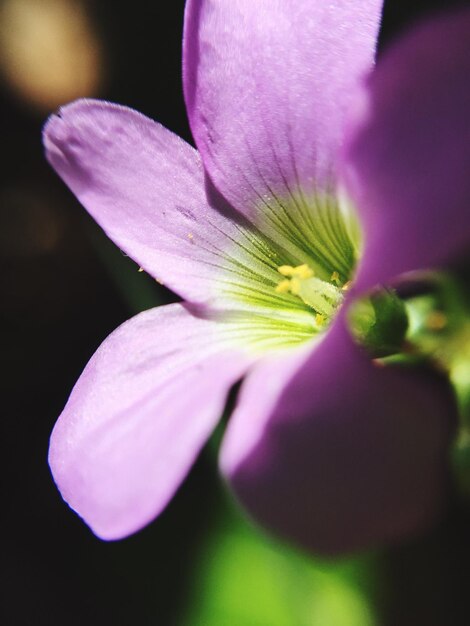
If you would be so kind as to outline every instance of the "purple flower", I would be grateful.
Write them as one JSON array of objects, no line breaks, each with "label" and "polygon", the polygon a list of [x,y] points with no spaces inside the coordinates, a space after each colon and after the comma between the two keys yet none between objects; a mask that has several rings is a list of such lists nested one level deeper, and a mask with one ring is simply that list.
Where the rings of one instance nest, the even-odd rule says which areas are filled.
[{"label": "purple flower", "polygon": [[[388,283],[400,272],[444,264],[468,244],[468,147],[461,133],[466,129],[469,15],[423,27],[385,57],[361,93],[361,78],[372,66],[382,3],[378,0],[320,2],[308,0],[189,0],[186,10],[184,42],[184,87],[189,118],[199,153],[163,127],[129,109],[103,102],[80,101],[63,108],[45,127],[44,138],[49,162],[115,243],[148,272],[182,297],[184,302],[147,311],[128,321],[107,338],[86,367],[52,433],[49,464],[63,497],[102,539],[119,539],[153,521],[174,494],[219,419],[230,387],[246,374],[221,450],[221,470],[253,517],[273,531],[311,549],[332,553],[384,542],[431,523],[441,507],[452,409],[447,388],[441,381],[418,372],[379,367],[353,343],[345,321],[345,301],[378,283]],[[346,112],[353,107],[353,121],[346,124]]]}]

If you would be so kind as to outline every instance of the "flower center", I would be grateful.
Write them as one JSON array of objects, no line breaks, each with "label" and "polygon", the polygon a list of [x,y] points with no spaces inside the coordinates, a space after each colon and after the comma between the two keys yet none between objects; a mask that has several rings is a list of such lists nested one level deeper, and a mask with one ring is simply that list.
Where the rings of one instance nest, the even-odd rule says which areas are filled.
[{"label": "flower center", "polygon": [[222,295],[231,301],[229,317],[233,321],[234,335],[240,336],[246,342],[260,350],[284,348],[302,344],[325,332],[342,305],[361,250],[361,235],[353,208],[344,200],[329,194],[303,194],[299,192],[283,199],[278,196],[262,200],[255,223],[247,223],[242,219],[237,222],[237,236],[233,238],[229,253],[221,257]]},{"label": "flower center", "polygon": [[314,270],[311,269],[308,264],[303,264],[295,267],[287,265],[282,265],[277,268],[278,272],[285,278],[279,282],[275,290],[278,293],[289,293],[298,297],[315,311],[315,320],[318,326],[323,326],[329,322],[342,302],[344,297],[344,292],[348,287],[348,282],[341,286],[341,283],[338,272],[334,271],[330,278],[330,283],[315,276]]}]

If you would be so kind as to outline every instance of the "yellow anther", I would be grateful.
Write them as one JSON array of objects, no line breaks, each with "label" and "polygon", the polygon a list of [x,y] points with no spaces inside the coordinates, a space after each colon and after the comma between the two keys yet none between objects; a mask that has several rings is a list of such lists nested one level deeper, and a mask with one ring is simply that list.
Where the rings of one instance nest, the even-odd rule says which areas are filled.
[{"label": "yellow anther", "polygon": [[189,240],[193,240],[194,236],[192,233],[188,233],[188,235],[187,236]]},{"label": "yellow anther", "polygon": [[335,282],[339,287],[340,281],[340,277],[338,272],[336,271],[334,271],[331,276],[330,279],[331,282]]},{"label": "yellow anther", "polygon": [[351,282],[352,281],[349,281],[347,282],[343,285],[341,289],[343,290],[341,291],[346,291],[350,288]]},{"label": "yellow anther", "polygon": [[143,272],[145,270],[141,267],[139,267],[138,270],[139,273]]},{"label": "yellow anther", "polygon": [[294,276],[298,277],[300,279],[306,279],[312,277],[314,274],[313,270],[306,264],[305,264],[295,267],[294,270]]},{"label": "yellow anther", "polygon": [[317,313],[315,316],[315,320],[317,324],[317,325],[321,326],[325,323],[325,319],[326,319],[324,315],[320,314]]},{"label": "yellow anther", "polygon": [[286,279],[284,280],[283,280],[276,286],[275,291],[278,293],[288,293],[290,290],[290,284],[291,280]]},{"label": "yellow anther", "polygon": [[290,290],[293,295],[299,295],[301,286],[301,281],[298,277],[293,277],[290,281]]},{"label": "yellow anther", "polygon": [[287,277],[296,277],[302,279],[306,279],[312,277],[314,274],[313,270],[306,264],[303,264],[295,267],[287,265],[283,265],[278,267],[277,269],[280,274]]},{"label": "yellow anther", "polygon": [[277,268],[277,271],[282,275],[287,277],[291,277],[294,276],[295,268],[291,266],[287,265],[282,265]]}]

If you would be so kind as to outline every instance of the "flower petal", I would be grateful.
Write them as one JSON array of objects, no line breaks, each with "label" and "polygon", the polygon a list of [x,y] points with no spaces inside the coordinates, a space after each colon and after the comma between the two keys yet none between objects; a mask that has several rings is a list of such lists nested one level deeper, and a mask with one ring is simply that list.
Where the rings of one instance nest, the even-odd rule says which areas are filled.
[{"label": "flower petal", "polygon": [[87,365],[54,429],[51,439],[49,460],[54,478],[64,498],[102,539],[119,539],[136,531],[157,516],[174,494],[221,415],[229,388],[244,373],[251,360],[222,338],[218,324],[192,316],[183,305],[175,304],[144,312],[124,324],[108,337]]},{"label": "flower petal", "polygon": [[381,0],[337,0],[333,2],[313,2],[309,0],[235,0],[229,1],[189,0],[186,10],[183,63],[185,96],[191,127],[206,168],[219,191],[239,210],[252,218],[254,214],[301,192],[308,195],[329,190],[338,148],[343,134],[343,121],[356,81],[372,64],[382,4]]},{"label": "flower petal", "polygon": [[362,102],[351,125],[350,137],[345,150],[346,176],[350,192],[360,212],[365,230],[365,253],[358,277],[358,287],[366,289],[377,283],[387,282],[400,273],[412,270],[432,268],[449,264],[468,250],[470,239],[470,114],[470,11],[451,16],[441,17],[418,27],[385,55],[368,81]]},{"label": "flower petal", "polygon": [[246,264],[247,255],[253,269],[262,272],[266,264],[263,259],[257,261],[258,249],[249,251],[251,240],[258,237],[227,204],[218,210],[212,207],[206,195],[204,174],[198,153],[181,139],[160,125],[130,109],[101,101],[81,100],[61,109],[59,116],[52,116],[44,129],[44,141],[49,161],[77,197],[116,244],[151,274],[188,300],[202,302],[220,296],[220,287],[214,279],[225,269],[233,274]]},{"label": "flower petal", "polygon": [[451,419],[455,411],[449,392],[441,382],[414,372],[376,366],[353,345],[340,317],[308,357],[305,350],[292,354],[289,360],[268,360],[256,367],[243,386],[239,405],[232,417],[223,444],[220,464],[241,501],[256,519],[268,528],[308,549],[327,554],[345,552],[386,542],[426,525],[436,516],[441,503]]}]

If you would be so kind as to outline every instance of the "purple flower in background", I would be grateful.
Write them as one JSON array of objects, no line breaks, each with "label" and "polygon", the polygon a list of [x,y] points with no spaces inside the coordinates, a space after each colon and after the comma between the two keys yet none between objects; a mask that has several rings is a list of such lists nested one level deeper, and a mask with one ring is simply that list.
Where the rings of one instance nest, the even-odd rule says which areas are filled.
[{"label": "purple flower in background", "polygon": [[[266,527],[310,549],[331,553],[383,542],[427,525],[441,508],[452,407],[445,384],[425,374],[376,366],[353,342],[345,322],[345,301],[379,283],[388,283],[400,272],[441,265],[456,257],[468,243],[468,146],[466,136],[469,14],[425,26],[385,57],[361,93],[360,80],[372,67],[382,2],[373,0],[323,2],[309,0],[189,0],[186,10],[184,42],[184,89],[191,127],[199,152],[161,126],[130,109],[98,101],[79,101],[64,108],[45,125],[44,138],[50,163],[113,241],[143,268],[182,297],[185,302],[149,310],[128,321],[107,338],[86,367],[52,433],[49,464],[64,498],[103,539],[118,539],[136,531],[156,517],[176,491],[221,416],[229,388],[246,374],[221,450],[221,468],[244,506]],[[353,121],[346,123],[346,112],[353,107]]]}]

